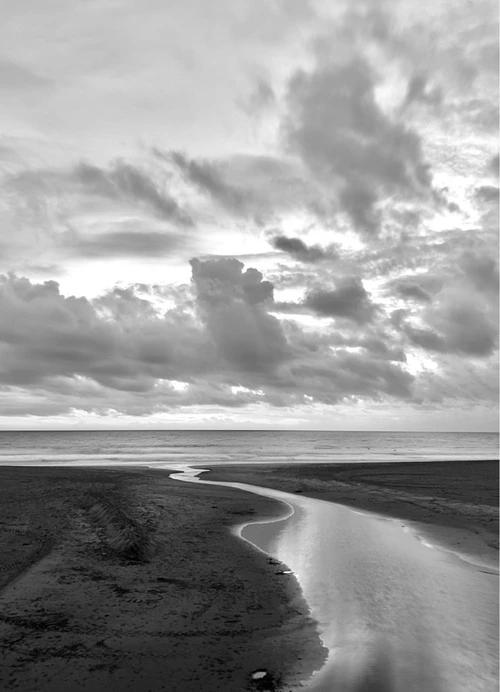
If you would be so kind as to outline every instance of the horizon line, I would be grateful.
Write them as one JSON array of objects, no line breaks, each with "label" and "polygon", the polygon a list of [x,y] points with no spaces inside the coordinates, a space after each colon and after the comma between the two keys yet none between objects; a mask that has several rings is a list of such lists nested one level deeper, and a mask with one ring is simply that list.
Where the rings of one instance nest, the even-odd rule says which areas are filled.
[{"label": "horizon line", "polygon": [[452,434],[500,434],[500,430],[462,430],[458,431],[450,430],[431,430],[427,429],[409,430],[369,430],[365,429],[355,430],[342,430],[303,428],[214,428],[87,428],[83,429],[79,428],[27,428],[7,429],[0,428],[0,433],[27,432],[246,432],[277,432],[298,433],[302,432],[345,433],[385,433],[398,434],[421,433]]}]

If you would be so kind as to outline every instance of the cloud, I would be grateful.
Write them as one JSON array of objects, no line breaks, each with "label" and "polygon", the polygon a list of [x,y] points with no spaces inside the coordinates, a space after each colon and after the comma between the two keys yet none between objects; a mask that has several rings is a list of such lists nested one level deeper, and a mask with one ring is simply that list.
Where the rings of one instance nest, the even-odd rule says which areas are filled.
[{"label": "cloud", "polygon": [[499,156],[500,155],[496,154],[490,160],[488,164],[488,168],[491,173],[496,177],[500,176],[499,175],[499,171],[500,161]]},{"label": "cloud", "polygon": [[250,95],[246,101],[242,102],[242,109],[249,115],[255,115],[274,106],[276,103],[276,96],[274,90],[267,80],[260,78],[258,78]]},{"label": "cloud", "polygon": [[476,357],[487,357],[496,350],[498,338],[498,327],[487,313],[478,305],[472,302],[450,303],[444,301],[436,308],[424,315],[425,326],[421,327],[405,324],[404,329],[412,343],[426,350],[441,353],[456,353]]},{"label": "cloud", "polygon": [[145,204],[161,218],[174,222],[182,226],[192,226],[193,222],[189,215],[179,207],[178,203],[165,189],[161,189],[146,172],[129,163],[122,161],[117,161],[108,169],[103,169],[85,162],[78,164],[72,174],[73,179],[85,187],[86,192],[107,197],[111,199],[121,198],[136,203]]},{"label": "cloud", "polygon": [[335,288],[330,290],[321,289],[312,291],[305,296],[304,304],[318,315],[330,317],[340,317],[352,320],[360,324],[371,322],[377,310],[377,306],[372,303],[369,293],[365,289],[361,280],[356,277],[347,277],[338,281]]},{"label": "cloud", "polygon": [[352,56],[342,60],[328,54],[318,55],[315,67],[311,71],[298,70],[288,84],[288,112],[283,125],[285,140],[289,149],[299,155],[305,164],[318,179],[336,193],[340,209],[347,213],[357,231],[370,235],[377,234],[380,229],[378,203],[391,194],[407,198],[422,197],[431,187],[429,168],[425,162],[419,136],[400,122],[390,118],[382,111],[375,98],[376,75],[362,56]]},{"label": "cloud", "polygon": [[114,293],[105,300],[94,303],[84,298],[64,297],[55,281],[47,281],[39,285],[11,275],[2,277],[0,284],[0,350],[2,354],[0,370],[0,381],[5,384],[31,386],[49,381],[55,377],[73,378],[78,376],[88,378],[107,388],[128,391],[150,391],[157,378],[175,378],[188,372],[192,375],[207,368],[208,343],[195,325],[181,314],[165,314],[161,320],[145,302],[138,301],[129,293]]},{"label": "cloud", "polygon": [[336,254],[333,250],[325,251],[319,245],[307,246],[300,238],[294,237],[290,237],[279,234],[271,237],[271,243],[275,248],[288,254],[300,261],[308,263],[315,263],[327,258],[335,258]]},{"label": "cloud", "polygon": [[478,291],[488,294],[498,300],[499,282],[499,275],[498,260],[490,255],[471,251],[465,251],[461,256],[459,260],[459,266],[465,274],[468,279]]},{"label": "cloud", "polygon": [[104,168],[82,162],[66,168],[20,168],[15,172],[6,174],[3,179],[4,203],[0,211],[1,222],[5,232],[0,242],[2,253],[2,269],[13,270],[38,264],[62,265],[79,257],[87,259],[134,257],[140,258],[171,255],[174,249],[178,251],[189,245],[193,253],[195,240],[193,218],[178,204],[162,171],[142,169],[125,161],[117,161]]},{"label": "cloud", "polygon": [[[306,333],[294,324],[279,320],[270,312],[273,308],[273,286],[256,268],[246,267],[234,258],[192,260],[192,294],[164,312],[151,298],[161,296],[161,287],[142,285],[115,288],[93,300],[63,295],[55,281],[37,283],[11,275],[0,278],[0,385],[10,391],[32,392],[38,406],[44,391],[53,405],[62,398],[59,411],[75,407],[104,414],[111,409],[138,415],[181,406],[219,405],[238,408],[258,401],[276,407],[312,400],[331,404],[359,396],[377,399],[388,396],[409,398],[413,379],[403,368],[404,354],[382,331],[359,333],[361,323],[356,321],[357,336],[345,322],[342,332],[326,330],[322,338]],[[337,311],[360,318],[360,309],[337,307]]]},{"label": "cloud", "polygon": [[381,399],[385,395],[400,398],[411,398],[413,376],[401,368],[399,365],[374,359],[366,355],[348,353],[344,352],[336,357],[334,361],[314,364],[301,363],[290,369],[296,379],[294,384],[298,390],[301,381],[306,383],[307,390],[314,391],[316,397],[325,403],[334,404],[349,398],[353,399],[367,397],[374,400]]},{"label": "cloud", "polygon": [[32,71],[13,62],[4,59],[0,59],[0,90],[13,91],[39,89],[45,87],[50,86],[50,81]]},{"label": "cloud", "polygon": [[193,281],[202,318],[221,355],[229,362],[245,371],[266,371],[287,359],[290,355],[288,345],[279,321],[265,310],[264,305],[266,301],[273,301],[273,285],[262,279],[262,274],[255,269],[250,268],[243,272],[244,264],[232,258],[225,258],[204,261],[196,260],[191,261]]},{"label": "cloud", "polygon": [[[169,159],[178,167],[188,180],[204,193],[210,196],[224,207],[230,211],[239,213],[243,212],[246,204],[246,198],[244,192],[232,186],[225,181],[223,176],[216,163],[207,161],[196,161],[179,152],[172,152],[167,159]],[[161,152],[157,152],[159,156],[162,156]]]},{"label": "cloud", "polygon": [[278,155],[256,155],[238,154],[216,159],[192,158],[181,152],[165,152],[156,148],[152,151],[157,159],[181,172],[185,181],[216,204],[219,209],[223,209],[232,216],[249,219],[259,226],[263,226],[266,221],[275,223],[280,213],[289,214],[295,210],[312,209],[320,206],[320,198],[317,191],[295,160]]},{"label": "cloud", "polygon": [[475,192],[475,196],[478,201],[488,203],[498,203],[499,199],[499,188],[494,186],[484,185],[476,188]]},{"label": "cloud", "polygon": [[71,255],[85,258],[132,257],[156,258],[171,253],[180,246],[181,242],[178,236],[174,234],[144,231],[124,230],[118,230],[91,236],[84,236],[73,233],[66,234],[62,239],[62,245],[67,247]]},{"label": "cloud", "polygon": [[443,97],[443,93],[441,87],[433,87],[429,84],[429,80],[428,76],[421,73],[416,73],[410,78],[405,99],[403,104],[403,108],[406,107],[415,102],[436,106],[441,104]]},{"label": "cloud", "polygon": [[[497,245],[498,157],[492,144],[498,129],[498,10],[491,0],[461,3],[399,3],[394,0],[341,2],[278,0],[261,7],[247,0],[224,0],[205,13],[200,0],[171,7],[153,0],[147,12],[116,13],[111,5],[96,14],[89,5],[76,15],[69,4],[57,22],[49,8],[42,32],[28,9],[12,5],[11,20],[0,31],[8,60],[0,60],[0,86],[5,107],[0,153],[4,194],[0,210],[2,268],[30,275],[30,281],[11,274],[0,280],[0,408],[61,412],[78,405],[105,415],[111,408],[136,414],[191,406],[264,407],[356,402],[370,410],[369,400],[407,399],[418,406],[452,397],[464,403],[492,395],[498,328],[498,280]],[[106,288],[97,298],[76,298],[67,292],[77,290],[93,295]],[[122,281],[156,281],[112,288],[116,276]],[[61,25],[69,48],[61,62]],[[30,46],[22,64],[16,61],[20,46]],[[33,279],[61,277],[61,285]],[[241,251],[247,265],[227,255]]]},{"label": "cloud", "polygon": [[398,295],[404,298],[408,298],[421,303],[430,303],[432,299],[432,295],[419,284],[418,279],[407,278],[405,279],[400,279],[395,281],[392,285]]}]

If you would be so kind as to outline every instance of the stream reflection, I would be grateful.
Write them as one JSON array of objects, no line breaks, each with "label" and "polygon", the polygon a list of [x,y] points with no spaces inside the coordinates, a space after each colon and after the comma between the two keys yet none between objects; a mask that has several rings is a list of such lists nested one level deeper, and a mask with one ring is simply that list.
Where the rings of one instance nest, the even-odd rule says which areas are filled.
[{"label": "stream reflection", "polygon": [[[342,692],[492,692],[498,689],[498,577],[451,558],[447,554],[422,544],[397,521],[355,511],[337,504],[243,484],[220,483],[286,502],[293,512],[288,518],[275,522],[247,524],[239,528],[243,537],[289,566],[298,579],[313,616],[318,622],[321,639],[330,652],[327,663],[311,680],[306,689]],[[195,469],[189,472],[190,480],[196,480]]]}]

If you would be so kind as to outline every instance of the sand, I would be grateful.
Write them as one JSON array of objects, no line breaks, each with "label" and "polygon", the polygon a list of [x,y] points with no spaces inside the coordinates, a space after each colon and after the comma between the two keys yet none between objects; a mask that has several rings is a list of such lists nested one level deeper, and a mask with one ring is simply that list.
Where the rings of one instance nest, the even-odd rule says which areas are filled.
[{"label": "sand", "polygon": [[466,558],[490,568],[498,567],[498,512],[499,466],[498,461],[456,461],[452,462],[371,463],[349,464],[237,465],[212,467],[203,476],[203,480],[243,482],[330,501],[400,519],[425,539]]},{"label": "sand", "polygon": [[[230,528],[249,519],[280,516],[284,509],[279,503],[231,488],[183,483],[170,479],[167,471],[136,469],[0,467],[0,634],[3,656],[0,672],[0,689],[27,692],[107,691],[221,691],[298,689],[300,683],[323,664],[326,654],[295,578],[281,565],[230,533]],[[428,464],[278,465],[215,467],[204,479],[243,482],[315,497],[398,518],[448,546],[492,561],[498,558],[498,462],[449,462]],[[256,670],[269,671],[265,678],[251,680]]]},{"label": "sand", "polygon": [[[231,691],[264,689],[289,690],[323,664],[326,653],[293,575],[278,574],[286,568],[230,533],[230,527],[256,516],[278,517],[283,512],[281,504],[228,488],[184,484],[170,479],[164,471],[1,467],[0,472],[0,633],[3,655],[0,670],[0,689],[27,692],[107,691]],[[268,670],[267,677],[252,681],[251,674],[257,670]]]}]

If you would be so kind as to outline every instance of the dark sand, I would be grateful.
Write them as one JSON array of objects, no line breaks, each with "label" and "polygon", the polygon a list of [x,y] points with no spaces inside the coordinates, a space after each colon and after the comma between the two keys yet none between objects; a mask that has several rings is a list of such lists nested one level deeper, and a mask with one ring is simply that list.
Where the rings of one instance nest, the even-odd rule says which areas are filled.
[{"label": "dark sand", "polygon": [[[278,516],[283,510],[278,503],[233,489],[178,483],[162,471],[52,468],[0,467],[0,635],[2,650],[0,689],[27,692],[112,691],[231,691],[263,689],[288,689],[322,665],[325,655],[294,576],[277,574],[284,567],[229,533],[229,528],[254,516]],[[261,687],[250,681],[250,674],[257,669],[266,669],[272,674]],[[285,686],[277,684],[286,671]]]},{"label": "dark sand", "polygon": [[492,565],[498,563],[499,461],[454,461],[450,462],[414,462],[339,464],[248,465],[216,466],[202,476],[204,480],[241,482],[275,489],[330,501],[408,521],[413,526],[445,547]]}]

